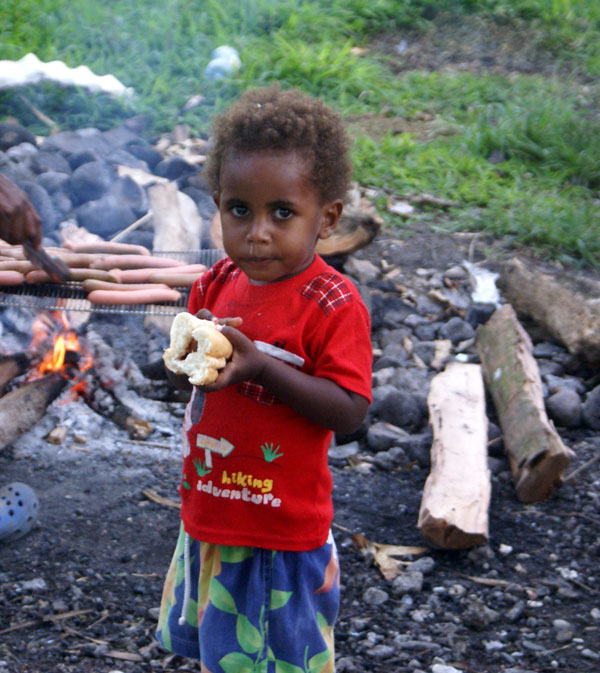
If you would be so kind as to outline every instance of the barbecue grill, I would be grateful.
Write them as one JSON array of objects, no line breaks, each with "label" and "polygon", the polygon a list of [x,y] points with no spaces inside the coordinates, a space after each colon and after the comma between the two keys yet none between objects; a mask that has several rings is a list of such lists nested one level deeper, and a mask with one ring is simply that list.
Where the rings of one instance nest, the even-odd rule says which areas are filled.
[{"label": "barbecue grill", "polygon": [[[188,300],[189,288],[177,288],[183,297],[177,302],[167,302],[159,304],[115,305],[97,305],[88,301],[82,283],[76,282],[61,283],[25,284],[20,286],[0,288],[0,307],[11,307],[31,309],[35,311],[47,310],[82,311],[97,313],[156,315],[172,316],[186,309]],[[154,251],[152,255],[179,259],[186,264],[203,264],[209,267],[224,256],[225,252],[220,249],[205,249],[192,251]]]}]

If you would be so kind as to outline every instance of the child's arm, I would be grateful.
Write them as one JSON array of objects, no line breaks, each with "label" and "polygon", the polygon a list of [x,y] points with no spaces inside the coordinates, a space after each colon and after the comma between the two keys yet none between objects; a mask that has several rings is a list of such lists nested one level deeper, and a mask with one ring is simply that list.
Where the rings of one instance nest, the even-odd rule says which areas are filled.
[{"label": "child's arm", "polygon": [[223,333],[233,344],[233,355],[231,360],[219,375],[215,383],[200,388],[205,392],[213,392],[234,384],[250,379],[254,380],[272,393],[284,403],[313,422],[339,433],[350,434],[359,428],[365,416],[368,406],[368,400],[360,395],[346,390],[331,380],[306,374],[262,352],[243,334],[230,326],[224,326]]}]

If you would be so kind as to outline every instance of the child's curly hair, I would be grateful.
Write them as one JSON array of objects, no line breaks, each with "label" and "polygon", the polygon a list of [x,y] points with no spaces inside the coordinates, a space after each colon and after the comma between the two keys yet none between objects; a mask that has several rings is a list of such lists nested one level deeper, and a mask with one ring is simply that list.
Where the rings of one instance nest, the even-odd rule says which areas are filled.
[{"label": "child's curly hair", "polygon": [[308,177],[313,184],[323,203],[345,197],[351,176],[348,141],[340,116],[322,102],[296,89],[283,90],[276,84],[268,87],[248,90],[223,114],[215,118],[213,125],[213,145],[202,174],[212,192],[219,192],[221,170],[224,160],[232,154],[266,150],[296,151],[311,163]]}]

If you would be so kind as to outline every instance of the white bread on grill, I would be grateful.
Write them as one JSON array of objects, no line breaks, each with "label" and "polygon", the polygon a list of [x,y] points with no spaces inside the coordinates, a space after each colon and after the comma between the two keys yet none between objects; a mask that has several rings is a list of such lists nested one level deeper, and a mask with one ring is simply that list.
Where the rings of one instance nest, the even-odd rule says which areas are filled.
[{"label": "white bread on grill", "polygon": [[232,346],[229,340],[223,335],[212,321],[199,319],[190,313],[181,312],[174,318],[170,331],[170,344],[163,354],[163,359],[167,368],[177,374],[186,374],[191,385],[205,385],[215,381],[219,373],[232,353]]}]

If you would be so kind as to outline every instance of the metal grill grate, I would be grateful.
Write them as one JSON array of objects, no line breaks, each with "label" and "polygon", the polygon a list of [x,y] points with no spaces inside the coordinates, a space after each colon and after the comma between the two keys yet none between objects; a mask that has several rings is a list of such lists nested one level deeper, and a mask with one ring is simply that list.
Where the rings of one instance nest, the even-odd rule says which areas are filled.
[{"label": "metal grill grate", "polygon": [[[143,304],[114,306],[91,304],[87,299],[81,283],[70,282],[62,284],[47,283],[36,285],[25,285],[0,289],[0,306],[30,309],[34,311],[51,310],[86,311],[94,313],[132,314],[149,315],[175,315],[186,308],[189,288],[178,288],[182,295],[180,302],[167,302],[159,304]],[[180,259],[187,264],[203,264],[209,267],[224,256],[224,251],[219,249],[207,249],[192,251],[167,251],[153,252],[153,255]]]}]

